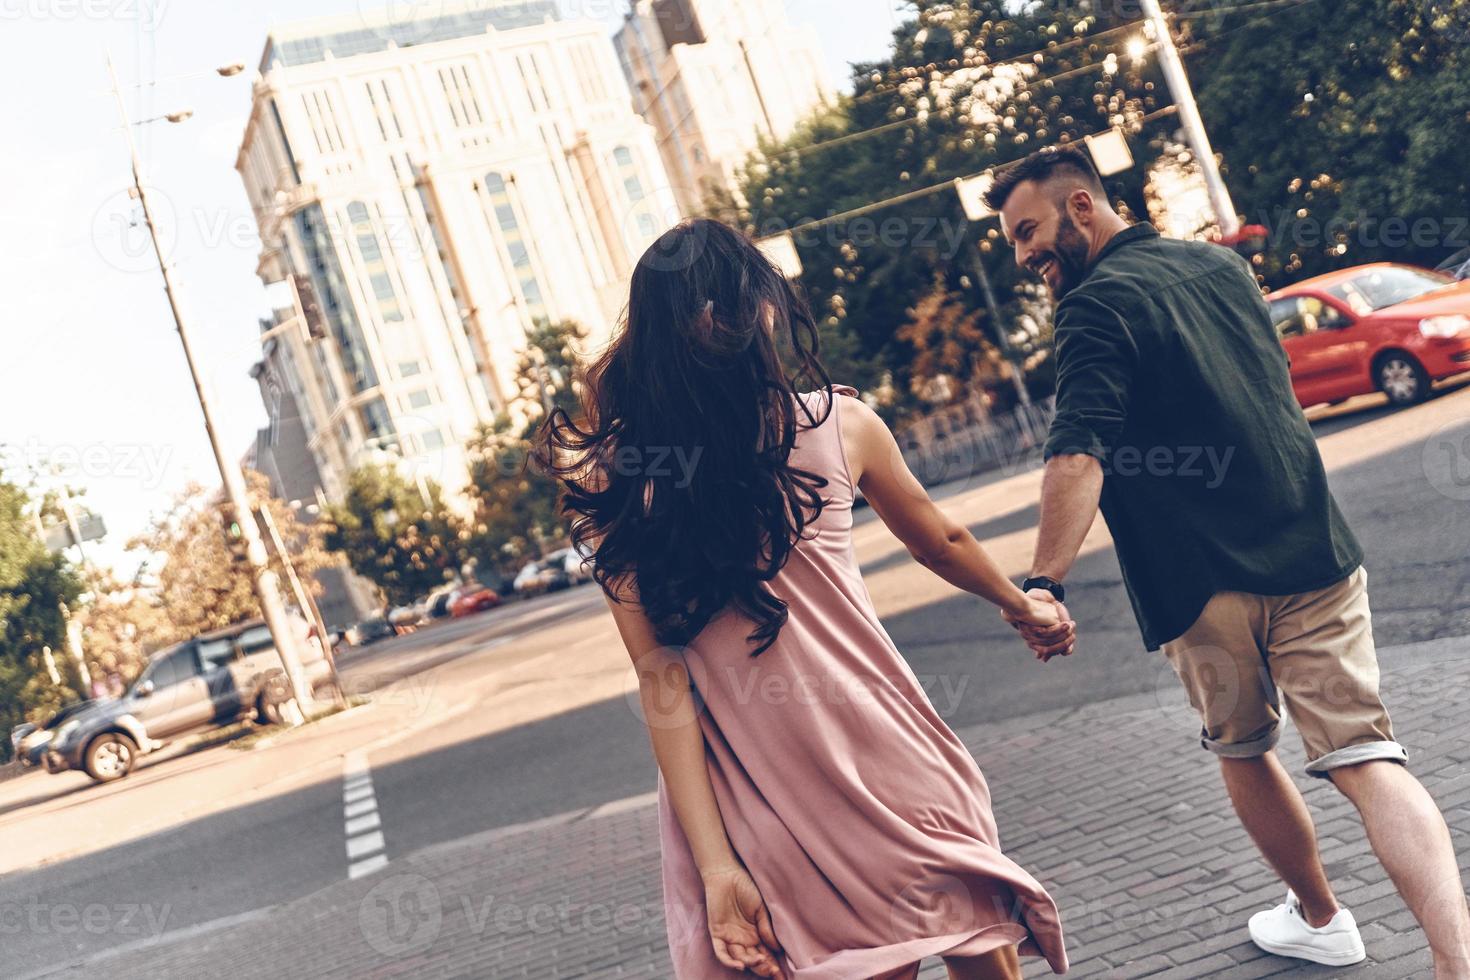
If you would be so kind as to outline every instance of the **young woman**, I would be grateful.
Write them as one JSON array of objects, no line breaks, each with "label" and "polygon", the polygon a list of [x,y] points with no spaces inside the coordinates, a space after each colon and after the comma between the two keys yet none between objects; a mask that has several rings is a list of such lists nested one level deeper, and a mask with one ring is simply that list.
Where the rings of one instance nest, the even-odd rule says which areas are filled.
[{"label": "young woman", "polygon": [[[1058,645],[1070,646],[1071,629],[1054,604],[1030,599],[1004,577],[969,532],[941,513],[909,471],[888,429],[848,386],[831,384],[817,358],[817,330],[806,304],[748,238],[717,222],[698,220],[667,231],[642,258],[633,275],[625,327],[587,372],[581,423],[558,410],[543,427],[537,459],[561,479],[574,541],[593,546],[596,572],[640,679],[640,700],[657,760],[666,922],[675,975],[683,980],[761,976],[803,980],[915,977],[921,958],[942,955],[953,977],[1020,977],[1016,953],[1044,956],[1057,973],[1067,968],[1056,906],[1036,880],[1000,852],[985,779],[968,751],[941,719],[877,617],[852,551],[852,505],[857,488],[918,561],[952,584],[999,605],[1015,622],[1052,630]],[[796,367],[789,378],[779,348]]]}]

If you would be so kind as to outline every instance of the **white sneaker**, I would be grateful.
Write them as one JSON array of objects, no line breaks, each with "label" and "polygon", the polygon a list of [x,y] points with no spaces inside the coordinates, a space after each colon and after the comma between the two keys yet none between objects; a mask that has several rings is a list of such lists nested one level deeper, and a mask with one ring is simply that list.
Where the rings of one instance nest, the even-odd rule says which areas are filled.
[{"label": "white sneaker", "polygon": [[1248,926],[1251,939],[1262,949],[1273,954],[1304,959],[1321,964],[1339,966],[1357,963],[1365,959],[1364,946],[1353,916],[1347,908],[1340,908],[1327,924],[1319,928],[1312,927],[1304,917],[1299,901],[1292,891],[1288,890],[1286,902],[1270,910],[1258,912],[1250,918]]}]

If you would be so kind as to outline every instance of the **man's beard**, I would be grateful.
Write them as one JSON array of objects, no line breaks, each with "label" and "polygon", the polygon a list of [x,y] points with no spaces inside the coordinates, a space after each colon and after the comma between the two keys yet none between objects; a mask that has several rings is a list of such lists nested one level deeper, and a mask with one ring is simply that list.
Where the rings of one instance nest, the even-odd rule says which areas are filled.
[{"label": "man's beard", "polygon": [[1052,290],[1054,298],[1059,300],[1077,286],[1086,275],[1089,252],[1088,243],[1068,214],[1062,210],[1055,242],[1052,249],[1040,257],[1037,264],[1044,264],[1048,257],[1056,262],[1059,283]]}]

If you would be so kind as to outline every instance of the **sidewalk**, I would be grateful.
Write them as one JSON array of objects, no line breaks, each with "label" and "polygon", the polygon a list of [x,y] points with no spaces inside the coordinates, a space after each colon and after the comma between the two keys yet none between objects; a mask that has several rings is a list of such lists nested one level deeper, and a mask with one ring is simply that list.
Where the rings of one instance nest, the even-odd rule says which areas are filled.
[{"label": "sidewalk", "polygon": [[[1243,922],[1252,911],[1280,902],[1284,889],[1267,871],[1230,811],[1215,765],[1193,738],[1197,722],[1163,661],[1156,692],[960,731],[987,774],[1006,851],[1041,879],[1061,905],[1072,965],[1069,976],[1135,978],[1359,977],[1387,980],[1431,975],[1423,937],[1373,857],[1351,805],[1322,781],[1299,777],[1313,811],[1330,877],[1362,927],[1370,962],[1348,968],[1315,967],[1265,955],[1249,943]],[[230,977],[670,977],[658,874],[658,841],[652,800],[641,797],[528,825],[491,831],[397,858],[375,875],[334,885],[296,902],[76,964],[50,976]],[[1382,649],[1383,691],[1414,769],[1446,812],[1464,865],[1470,858],[1470,637]],[[1294,730],[1282,739],[1282,759],[1296,774],[1304,761]],[[939,980],[945,973],[937,960],[925,964],[922,980]],[[1027,977],[1050,975],[1040,961],[1029,962]]]}]

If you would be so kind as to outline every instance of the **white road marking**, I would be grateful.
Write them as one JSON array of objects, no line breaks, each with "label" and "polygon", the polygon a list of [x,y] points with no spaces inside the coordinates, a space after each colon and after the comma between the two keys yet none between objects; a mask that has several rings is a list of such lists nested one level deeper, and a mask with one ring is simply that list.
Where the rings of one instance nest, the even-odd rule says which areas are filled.
[{"label": "white road marking", "polygon": [[370,784],[365,786],[350,786],[344,789],[344,801],[350,803],[366,798],[371,798],[374,794],[374,789]]},{"label": "white road marking", "polygon": [[373,786],[365,752],[357,749],[345,755],[343,764],[344,784],[344,826],[349,878],[354,879],[374,872],[388,865],[385,839],[383,835]]},{"label": "white road marking", "polygon": [[364,856],[383,851],[385,844],[383,834],[379,831],[372,831],[347,839],[346,845],[347,857],[354,860]]},{"label": "white road marking", "polygon": [[345,826],[346,834],[350,837],[368,830],[377,829],[380,825],[380,817],[375,810],[358,817],[347,819]]},{"label": "white road marking", "polygon": [[376,801],[374,797],[344,804],[344,818],[348,819],[356,817],[366,813],[374,812],[376,809]]},{"label": "white road marking", "polygon": [[349,868],[349,878],[355,879],[379,870],[388,864],[388,858],[381,853],[372,857],[353,863]]}]

